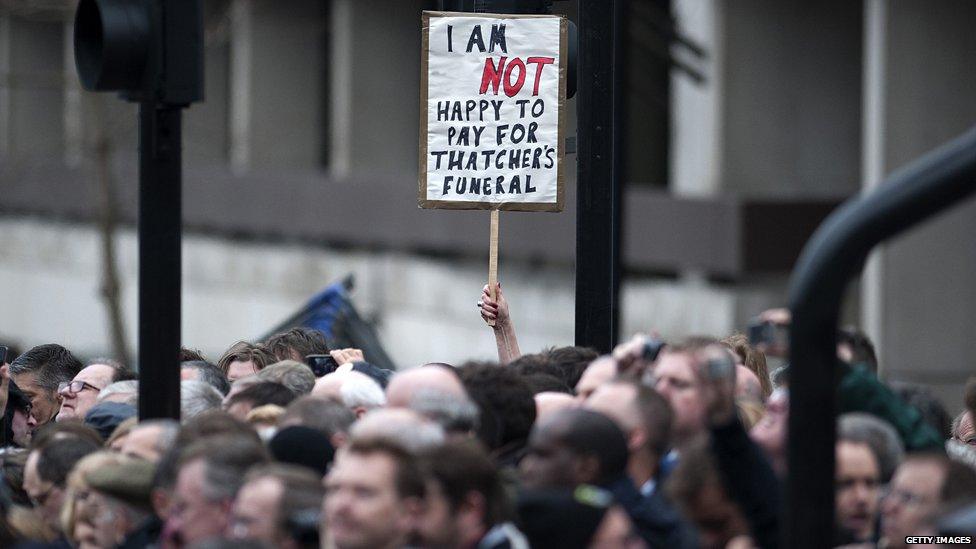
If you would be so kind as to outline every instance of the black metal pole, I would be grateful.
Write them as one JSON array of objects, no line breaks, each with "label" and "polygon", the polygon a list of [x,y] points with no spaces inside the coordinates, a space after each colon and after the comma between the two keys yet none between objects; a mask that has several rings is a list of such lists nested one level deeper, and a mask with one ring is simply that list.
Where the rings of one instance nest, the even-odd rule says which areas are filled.
[{"label": "black metal pole", "polygon": [[140,168],[139,245],[139,415],[140,419],[159,418],[180,419],[180,379],[178,359],[180,349],[181,313],[181,122],[182,108],[174,106],[160,105],[150,100],[140,103]]},{"label": "black metal pole", "polygon": [[621,30],[622,6],[626,0],[612,0],[608,2],[578,2],[579,47],[577,111],[578,130],[577,169],[577,218],[575,340],[577,345],[593,347],[604,353],[609,352],[616,343],[618,332],[618,297],[620,278],[620,230],[621,224],[618,114],[620,93],[619,76],[623,68],[620,62],[624,34]]},{"label": "black metal pole", "polygon": [[879,243],[900,233],[976,193],[976,132],[975,128],[894,174],[872,194],[849,202],[828,218],[806,245],[791,279],[790,306],[792,313],[790,352],[790,388],[788,502],[784,548],[817,548],[826,546],[833,530],[835,433],[836,331],[844,291],[849,281],[861,270],[869,252]]}]

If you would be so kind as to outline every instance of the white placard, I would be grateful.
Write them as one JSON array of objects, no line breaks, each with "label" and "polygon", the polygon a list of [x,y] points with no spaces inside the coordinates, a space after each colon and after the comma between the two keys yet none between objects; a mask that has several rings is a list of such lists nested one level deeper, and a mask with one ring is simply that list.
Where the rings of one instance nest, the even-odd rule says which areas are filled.
[{"label": "white placard", "polygon": [[424,12],[424,56],[422,80],[419,206],[432,208],[528,210],[533,211],[561,211],[563,205],[562,172],[565,81],[565,19],[557,16],[523,16]]}]

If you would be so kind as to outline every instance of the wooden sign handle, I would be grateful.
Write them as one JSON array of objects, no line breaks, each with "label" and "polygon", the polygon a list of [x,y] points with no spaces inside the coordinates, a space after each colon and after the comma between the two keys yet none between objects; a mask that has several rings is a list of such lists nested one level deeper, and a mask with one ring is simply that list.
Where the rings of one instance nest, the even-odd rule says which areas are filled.
[{"label": "wooden sign handle", "polygon": [[[490,236],[489,259],[489,268],[488,279],[489,293],[493,301],[497,301],[496,289],[497,285],[498,242],[499,210],[492,209],[490,213]],[[495,325],[495,320],[489,320],[488,325],[494,327]]]}]

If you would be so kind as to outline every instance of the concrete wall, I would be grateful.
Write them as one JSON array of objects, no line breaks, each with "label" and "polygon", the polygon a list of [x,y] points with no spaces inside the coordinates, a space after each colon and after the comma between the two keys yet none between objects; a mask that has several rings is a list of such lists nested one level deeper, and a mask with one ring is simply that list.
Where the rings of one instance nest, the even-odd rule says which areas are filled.
[{"label": "concrete wall", "polygon": [[[309,297],[340,277],[353,272],[357,285],[352,297],[361,313],[376,320],[382,342],[398,364],[406,367],[426,361],[460,362],[467,359],[493,359],[496,351],[490,329],[483,324],[475,306],[486,277],[486,261],[425,258],[407,254],[337,251],[302,245],[242,243],[187,234],[183,247],[183,342],[187,346],[201,349],[212,360],[237,340],[257,337],[298,309]],[[99,294],[100,261],[97,233],[89,226],[0,216],[0,301],[4,306],[0,337],[25,347],[54,340],[86,356],[110,353],[108,323]],[[640,277],[628,279],[623,286],[623,335],[655,329],[665,336],[692,334],[728,335],[745,318],[776,302],[766,289],[755,288],[742,292],[732,287],[718,287],[694,280],[676,281]],[[501,261],[499,276],[511,305],[523,352],[534,352],[548,346],[572,344],[574,329],[573,273],[570,268]],[[130,348],[135,348],[137,308],[137,260],[134,232],[125,229],[117,238],[123,306]]]},{"label": "concrete wall", "polygon": [[[886,246],[881,256],[880,297],[874,312],[881,318],[884,366],[887,377],[931,384],[953,409],[961,404],[961,387],[966,377],[976,372],[973,363],[976,352],[976,285],[972,284],[976,266],[976,203],[971,200]],[[887,3],[882,13],[885,85],[882,89],[884,134],[882,140],[883,170],[887,174],[976,124],[976,73],[971,69],[976,42],[971,23],[976,20],[976,4],[962,0],[931,3],[917,0]]]}]

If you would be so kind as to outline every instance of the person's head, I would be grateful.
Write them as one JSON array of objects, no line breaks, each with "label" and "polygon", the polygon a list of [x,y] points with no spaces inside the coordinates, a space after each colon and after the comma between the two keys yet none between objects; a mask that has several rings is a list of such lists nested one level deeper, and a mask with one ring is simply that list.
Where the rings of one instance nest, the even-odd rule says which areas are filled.
[{"label": "person's head", "polygon": [[323,513],[327,534],[337,549],[390,548],[401,546],[415,529],[422,509],[425,492],[424,478],[416,457],[397,445],[379,440],[366,442],[352,442],[340,456],[324,481],[326,492],[323,507]]},{"label": "person's head", "polygon": [[289,519],[299,513],[310,511],[316,513],[321,509],[324,493],[321,477],[303,468],[280,464],[273,464],[253,468],[247,475],[234,501],[231,514],[231,522],[227,532],[228,538],[258,540],[272,547],[288,549],[301,547],[291,536],[288,526]]},{"label": "person's head", "polygon": [[239,341],[230,347],[221,357],[218,362],[218,366],[230,382],[244,377],[255,374],[267,366],[279,360],[265,346],[244,341]]},{"label": "person's head", "polygon": [[192,360],[181,362],[181,380],[196,380],[205,382],[211,385],[223,395],[226,395],[230,389],[230,384],[225,373],[216,365],[202,359],[200,360]]},{"label": "person's head", "polygon": [[282,333],[277,334],[268,339],[266,346],[277,360],[292,360],[304,363],[306,356],[313,354],[329,354],[330,350],[324,335],[321,331],[304,327],[296,327]]},{"label": "person's head", "polygon": [[868,368],[872,373],[876,373],[878,368],[878,363],[873,343],[863,331],[856,327],[852,326],[846,326],[838,330],[837,341],[837,354],[840,359],[852,365],[861,364]]},{"label": "person's head", "polygon": [[94,406],[101,391],[113,383],[123,381],[134,380],[136,376],[134,372],[120,363],[111,359],[97,359],[92,361],[75,375],[73,379],[59,384],[59,394],[63,402],[55,421],[80,421],[84,419],[86,413]]},{"label": "person's head", "polygon": [[665,491],[686,518],[696,525],[699,535],[699,546],[705,548],[725,548],[730,540],[749,533],[748,525],[742,512],[726,492],[723,481],[714,457],[710,452],[706,441],[699,437],[684,446],[676,467],[668,476],[665,482]]},{"label": "person's head", "polygon": [[51,420],[59,410],[60,404],[58,390],[61,383],[71,381],[83,367],[80,361],[68,350],[58,344],[47,344],[34,347],[18,357],[9,364],[9,375],[32,405],[28,420],[29,429],[33,430]]},{"label": "person's head", "polygon": [[410,407],[411,403],[418,392],[431,391],[467,398],[467,393],[457,373],[453,369],[440,366],[421,366],[396,373],[391,379],[386,389],[386,395],[387,405],[391,407]]},{"label": "person's head", "polygon": [[226,404],[225,409],[232,415],[242,420],[246,419],[248,413],[254,408],[270,404],[285,407],[295,399],[295,393],[279,383],[267,382],[259,382],[230,397]]},{"label": "person's head", "polygon": [[658,462],[669,449],[672,418],[671,408],[667,401],[655,391],[634,381],[622,380],[615,380],[600,386],[587,400],[583,406],[605,415],[615,421],[627,437],[627,442],[631,457],[630,474],[635,477],[639,475],[647,478],[634,478],[634,482],[643,483],[656,474]]},{"label": "person's head", "polygon": [[55,531],[61,531],[60,515],[62,504],[64,500],[67,476],[78,461],[87,455],[98,451],[100,446],[88,439],[72,436],[55,439],[35,449],[29,454],[25,467],[24,478],[24,488],[33,504],[46,524]]},{"label": "person's head", "polygon": [[479,443],[471,440],[455,442],[431,448],[421,453],[420,458],[426,481],[426,491],[424,512],[418,526],[418,534],[424,547],[432,548],[474,547],[490,528],[512,519],[512,510],[500,476],[493,463]]},{"label": "person's head", "polygon": [[951,432],[952,439],[971,447],[976,447],[976,429],[974,429],[973,413],[967,410],[959,414],[953,421]]},{"label": "person's head", "polygon": [[276,432],[268,443],[268,448],[276,462],[299,466],[315,472],[320,479],[327,471],[334,459],[336,450],[327,437],[319,431],[305,426],[296,425],[284,428]]},{"label": "person's head", "polygon": [[86,518],[96,532],[94,547],[121,546],[128,536],[140,528],[151,515],[150,497],[151,483],[154,471],[154,465],[138,459],[124,458],[117,463],[111,464],[106,463],[84,474],[90,490],[86,503]]},{"label": "person's head", "polygon": [[441,426],[419,413],[409,409],[399,408],[384,408],[370,411],[352,425],[349,434],[351,441],[367,442],[377,440],[395,444],[407,450],[415,453],[427,448],[443,444],[446,438],[445,432]]},{"label": "person's head", "polygon": [[354,371],[345,371],[332,373],[318,379],[312,391],[313,396],[330,399],[343,404],[358,417],[373,409],[386,405],[386,396],[378,383],[367,375]]},{"label": "person's head", "polygon": [[0,421],[0,445],[25,448],[30,442],[31,432],[28,426],[28,420],[30,413],[31,405],[29,400],[17,386],[14,382],[10,382],[8,389],[8,399],[4,414]]},{"label": "person's head", "polygon": [[114,402],[126,404],[136,407],[138,406],[138,380],[133,379],[131,380],[117,381],[110,384],[101,390],[96,398],[96,403],[109,402]]},{"label": "person's head", "polygon": [[617,365],[612,356],[604,355],[593,360],[586,368],[575,386],[575,391],[578,398],[579,402],[583,402],[601,385],[616,377],[617,373]]},{"label": "person's head", "polygon": [[841,415],[837,422],[837,439],[855,443],[867,444],[871,449],[877,460],[879,468],[881,484],[887,484],[891,479],[896,469],[904,456],[904,446],[895,428],[887,422],[873,415],[861,412],[852,412]]},{"label": "person's head", "polygon": [[166,529],[171,532],[176,546],[182,546],[223,534],[228,526],[233,502],[248,470],[253,466],[267,462],[267,454],[260,443],[249,437],[229,436],[203,440],[186,449],[179,461],[172,506],[167,519]]},{"label": "person's head", "polygon": [[306,364],[292,360],[283,360],[266,367],[256,374],[259,380],[281,384],[298,396],[306,395],[311,392],[315,384],[316,379],[314,374]]},{"label": "person's head", "polygon": [[209,410],[220,409],[223,399],[219,392],[211,385],[202,381],[192,380],[186,381],[181,381],[180,387],[181,403],[181,417],[184,422],[197,416]]},{"label": "person's head", "polygon": [[545,350],[542,354],[549,360],[561,381],[571,388],[576,386],[585,370],[599,355],[597,351],[591,347],[571,346],[563,346]]},{"label": "person's head", "polygon": [[489,364],[465,367],[461,371],[462,381],[469,396],[478,405],[480,417],[478,437],[497,458],[504,460],[506,456],[520,451],[524,446],[536,416],[535,402],[530,387],[513,372],[507,368]]},{"label": "person's head", "polygon": [[567,408],[577,407],[579,403],[573,395],[560,392],[541,392],[534,395],[534,399],[536,407],[536,423],[542,422],[554,413]]},{"label": "person's head", "polygon": [[858,541],[869,541],[873,533],[878,511],[881,472],[877,456],[869,443],[839,438],[836,444],[835,494],[836,521],[839,527],[851,535]]},{"label": "person's head", "polygon": [[520,492],[517,502],[521,528],[532,549],[597,549],[608,548],[633,549],[648,547],[637,534],[626,510],[615,502],[612,493],[593,486],[583,485],[572,488],[539,490],[535,489]]},{"label": "person's head", "polygon": [[674,413],[673,433],[676,443],[681,444],[691,439],[703,431],[705,427],[705,406],[697,373],[704,363],[704,353],[716,342],[703,338],[692,338],[684,342],[667,346],[662,350],[654,365],[655,389],[668,400]]},{"label": "person's head", "polygon": [[354,414],[342,404],[331,400],[320,398],[310,395],[306,395],[295,400],[286,407],[285,412],[278,423],[280,429],[298,425],[309,427],[317,430],[325,435],[336,448],[340,447],[344,444],[350,427],[356,419]]},{"label": "person's head", "polygon": [[91,520],[94,508],[91,504],[90,496],[91,488],[85,476],[90,472],[103,466],[116,467],[127,459],[123,456],[114,452],[104,450],[88,454],[77,462],[67,477],[65,494],[62,506],[61,518],[62,532],[67,539],[79,547],[87,547],[108,546],[108,543],[98,543],[104,540]]},{"label": "person's head", "polygon": [[788,390],[780,388],[773,392],[767,402],[767,407],[763,416],[749,431],[750,438],[762,448],[774,470],[781,476],[785,474],[787,467],[786,447],[789,407],[789,395]]},{"label": "person's head", "polygon": [[890,546],[903,546],[906,536],[934,534],[932,521],[941,504],[963,497],[976,498],[976,474],[969,467],[951,461],[942,454],[934,453],[909,454],[895,472],[881,505],[882,519],[882,538]]},{"label": "person's head", "polygon": [[121,454],[142,459],[155,464],[159,462],[163,455],[173,447],[179,428],[179,423],[173,420],[158,419],[144,421],[137,424],[132,428],[121,447]]},{"label": "person's head", "polygon": [[520,475],[525,485],[534,488],[567,488],[582,484],[602,485],[614,481],[625,473],[628,460],[627,442],[624,434],[612,419],[594,411],[580,408],[573,408],[560,411],[534,427],[528,443],[527,452],[520,464]]},{"label": "person's head", "polygon": [[740,333],[736,333],[721,340],[721,343],[731,350],[737,358],[737,364],[744,366],[754,373],[760,385],[761,401],[765,401],[770,395],[773,389],[765,356],[763,352],[749,344],[748,337]]},{"label": "person's head", "polygon": [[554,376],[546,374],[531,374],[523,377],[523,379],[529,386],[534,396],[544,392],[560,392],[569,395],[574,395],[573,390],[566,385],[562,380]]}]

